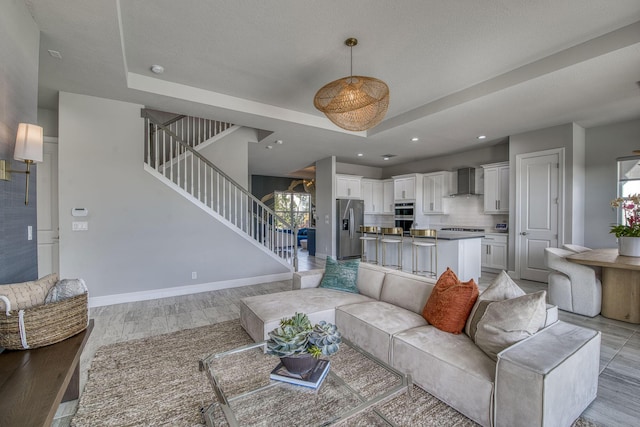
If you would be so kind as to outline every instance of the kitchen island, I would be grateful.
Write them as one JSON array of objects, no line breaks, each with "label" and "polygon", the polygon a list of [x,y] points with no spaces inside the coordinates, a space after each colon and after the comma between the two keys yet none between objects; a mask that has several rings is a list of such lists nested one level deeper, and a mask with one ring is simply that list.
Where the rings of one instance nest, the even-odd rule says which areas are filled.
[{"label": "kitchen island", "polygon": [[[452,269],[461,281],[467,281],[473,278],[477,284],[481,273],[481,240],[486,233],[477,232],[439,231],[437,237],[437,274],[438,278],[448,267]],[[412,273],[412,240],[410,236],[404,236],[402,246],[402,271]],[[427,249],[420,246],[418,256],[419,270],[429,270],[429,255]],[[397,264],[397,256],[394,248],[387,249],[386,264]],[[421,239],[433,243],[436,239],[419,237],[415,239]],[[382,261],[382,247],[379,247],[380,265]],[[373,245],[369,245],[366,250],[374,251]]]}]

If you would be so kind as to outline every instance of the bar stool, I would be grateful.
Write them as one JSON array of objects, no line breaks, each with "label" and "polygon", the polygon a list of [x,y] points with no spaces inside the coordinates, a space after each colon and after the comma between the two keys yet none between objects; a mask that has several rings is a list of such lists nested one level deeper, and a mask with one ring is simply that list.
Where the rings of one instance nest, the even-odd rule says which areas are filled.
[{"label": "bar stool", "polygon": [[[412,270],[413,274],[418,274],[423,273],[432,277],[437,278],[437,231],[433,229],[411,229],[410,234],[412,238]],[[429,270],[419,270],[419,248],[426,248],[429,252]]]},{"label": "bar stool", "polygon": [[[381,228],[381,234],[380,243],[382,247],[382,266],[393,267],[401,271],[402,267],[402,253],[403,233],[403,229],[400,227],[390,227],[388,228]],[[387,246],[393,247],[397,252],[397,264],[386,264],[386,256]]]},{"label": "bar stool", "polygon": [[[361,245],[361,261],[373,264],[378,264],[378,227],[372,226],[360,226],[360,231],[363,235],[360,237]],[[375,242],[375,258],[373,261],[366,250],[367,246],[367,242],[371,242]]]}]

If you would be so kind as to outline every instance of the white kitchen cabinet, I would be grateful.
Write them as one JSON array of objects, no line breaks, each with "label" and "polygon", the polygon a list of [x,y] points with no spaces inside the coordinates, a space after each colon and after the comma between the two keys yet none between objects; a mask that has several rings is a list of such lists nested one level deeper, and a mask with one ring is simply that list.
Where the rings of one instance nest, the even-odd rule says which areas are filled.
[{"label": "white kitchen cabinet", "polygon": [[341,198],[362,199],[361,178],[360,176],[336,174],[336,198]]},{"label": "white kitchen cabinet", "polygon": [[482,247],[481,258],[481,263],[482,269],[486,269],[490,271],[495,270],[507,270],[508,237],[506,234],[494,233],[487,233],[481,243]]},{"label": "white kitchen cabinet", "polygon": [[379,180],[365,179],[361,179],[362,189],[362,197],[364,201],[364,214],[379,214],[383,213],[384,206],[383,193],[383,182]]},{"label": "white kitchen cabinet", "polygon": [[509,166],[508,162],[483,165],[484,173],[484,209],[485,213],[493,214],[502,213],[508,213],[509,209]]},{"label": "white kitchen cabinet", "polygon": [[443,171],[423,175],[423,214],[445,214],[443,199],[444,197],[450,195],[451,172]]},{"label": "white kitchen cabinet", "polygon": [[416,186],[417,178],[416,174],[411,176],[402,176],[394,177],[394,198],[396,201],[415,200],[416,198]]},{"label": "white kitchen cabinet", "polygon": [[394,211],[395,206],[394,199],[394,181],[391,179],[383,181],[383,207],[382,214],[394,214],[395,210]]}]

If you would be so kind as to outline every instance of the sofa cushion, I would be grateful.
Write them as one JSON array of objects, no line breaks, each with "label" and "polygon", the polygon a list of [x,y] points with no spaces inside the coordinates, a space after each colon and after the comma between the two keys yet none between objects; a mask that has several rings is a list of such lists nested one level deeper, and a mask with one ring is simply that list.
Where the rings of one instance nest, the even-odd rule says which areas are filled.
[{"label": "sofa cushion", "polygon": [[[20,310],[44,304],[47,296],[50,290],[58,281],[58,273],[53,273],[37,280],[12,284],[0,285],[0,295],[6,296],[10,302],[12,310]],[[6,310],[5,303],[0,299],[0,306],[3,312]]]},{"label": "sofa cushion", "polygon": [[324,288],[337,290],[354,293],[359,293],[357,285],[357,279],[359,263],[359,259],[344,261],[338,261],[331,257],[327,257],[326,260],[325,272],[319,287]]},{"label": "sofa cushion", "polygon": [[491,426],[492,402],[496,364],[464,334],[451,334],[440,330],[430,325],[410,329],[394,335],[392,345],[392,366],[409,375],[416,384],[465,415],[484,426]]},{"label": "sofa cushion", "polygon": [[517,285],[503,269],[492,282],[478,297],[468,317],[465,327],[465,332],[468,336],[473,337],[473,335],[470,329],[472,320],[477,309],[482,300],[500,301],[525,295],[525,292],[520,288]]},{"label": "sofa cushion", "polygon": [[472,321],[471,331],[475,333],[471,336],[475,343],[493,360],[497,360],[497,354],[515,343],[533,335],[544,326],[546,317],[546,291],[540,291],[535,293],[500,301],[491,301],[487,300],[481,301]]},{"label": "sofa cushion", "polygon": [[386,273],[393,270],[387,268],[367,263],[361,263],[359,265],[357,284],[358,289],[361,294],[368,296],[374,299],[379,300],[381,297],[382,288]]},{"label": "sofa cushion", "polygon": [[414,327],[426,325],[426,321],[421,315],[382,301],[373,301],[361,303],[343,305],[336,308],[336,322],[343,336],[385,362],[390,363],[391,338],[394,334]]},{"label": "sofa cushion", "polygon": [[398,271],[390,270],[385,276],[380,296],[380,300],[411,311],[420,315],[425,304],[431,293],[435,283],[434,280],[424,277]]},{"label": "sofa cushion", "polygon": [[345,304],[373,301],[372,299],[364,295],[350,293],[328,289],[318,288],[306,288],[308,289],[295,290],[247,297],[240,300],[241,324],[255,342],[268,339],[268,333],[279,325],[280,319],[292,316],[297,312],[306,313],[313,324],[323,320],[335,324],[335,307]]},{"label": "sofa cushion", "polygon": [[422,314],[429,323],[441,330],[455,334],[461,333],[464,328],[470,312],[475,303],[479,293],[477,286],[472,278],[469,282],[459,282],[457,275],[450,269],[448,268],[439,278],[423,310]]}]

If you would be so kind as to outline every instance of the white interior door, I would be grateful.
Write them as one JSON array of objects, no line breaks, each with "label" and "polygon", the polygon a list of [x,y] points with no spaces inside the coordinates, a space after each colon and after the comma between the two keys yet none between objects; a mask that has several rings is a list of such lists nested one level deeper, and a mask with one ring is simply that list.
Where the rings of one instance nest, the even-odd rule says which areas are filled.
[{"label": "white interior door", "polygon": [[517,184],[516,193],[517,201],[516,255],[520,278],[529,280],[547,282],[548,272],[544,260],[544,249],[548,247],[557,247],[562,224],[560,220],[562,201],[561,180],[563,169],[563,150],[550,150],[542,152],[525,154],[516,156],[516,174]]},{"label": "white interior door", "polygon": [[53,272],[59,272],[59,232],[58,209],[58,143],[45,142],[43,162],[37,165],[37,218],[38,258],[38,276],[42,277]]}]

